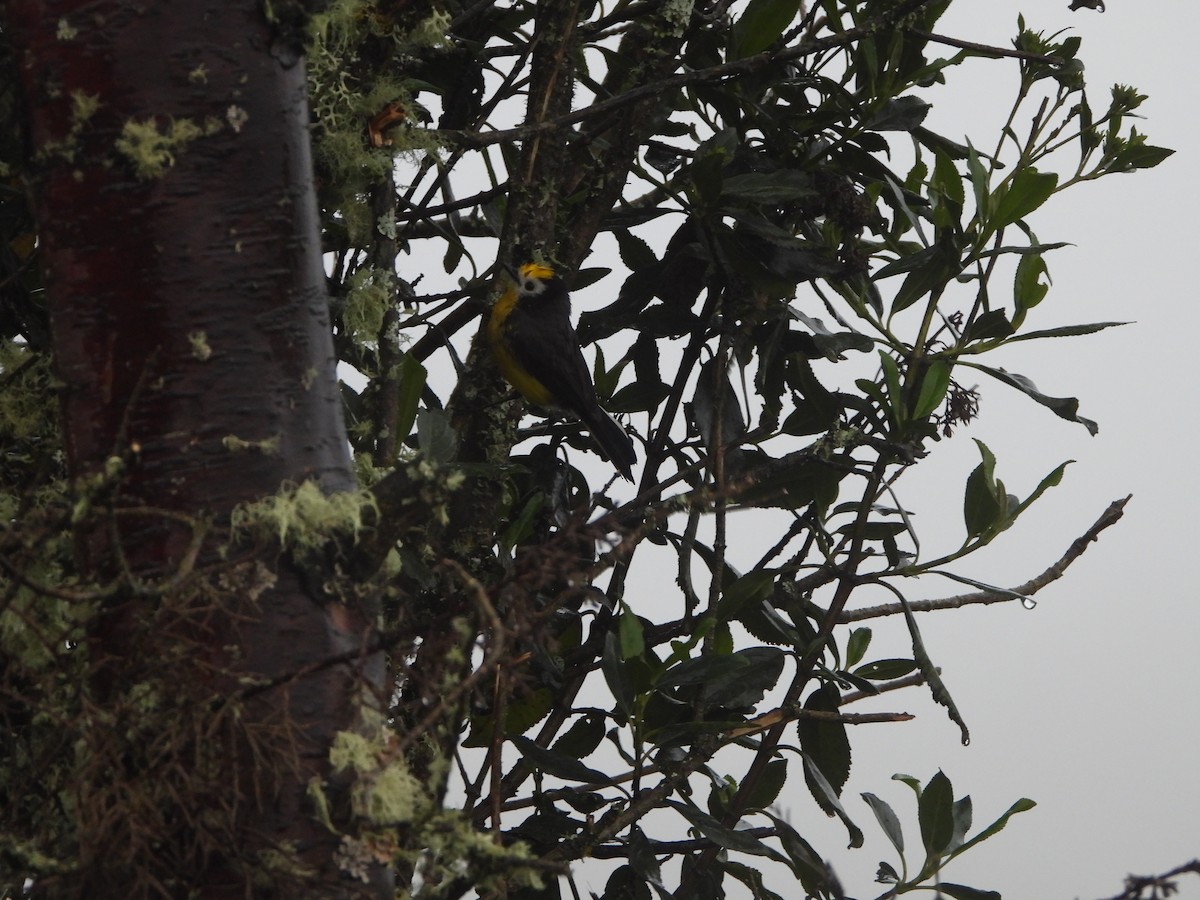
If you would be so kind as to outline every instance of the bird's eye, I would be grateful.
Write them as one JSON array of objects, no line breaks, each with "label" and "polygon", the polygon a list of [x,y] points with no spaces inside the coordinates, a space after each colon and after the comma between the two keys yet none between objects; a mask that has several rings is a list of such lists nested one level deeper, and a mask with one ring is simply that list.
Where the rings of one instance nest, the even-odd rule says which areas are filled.
[{"label": "bird's eye", "polygon": [[527,293],[531,293],[536,289],[536,283],[533,279],[529,279],[524,282],[524,289]]}]

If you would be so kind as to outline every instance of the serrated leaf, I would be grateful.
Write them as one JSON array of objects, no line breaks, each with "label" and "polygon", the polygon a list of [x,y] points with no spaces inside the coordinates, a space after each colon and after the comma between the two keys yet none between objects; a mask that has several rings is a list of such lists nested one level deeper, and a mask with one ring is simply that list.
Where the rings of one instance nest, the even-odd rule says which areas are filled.
[{"label": "serrated leaf", "polygon": [[752,789],[744,798],[744,809],[748,811],[765,809],[775,802],[786,781],[787,769],[787,759],[776,759],[767,763],[760,777]]},{"label": "serrated leaf", "polygon": [[1081,424],[1093,435],[1098,433],[1098,423],[1078,415],[1079,402],[1077,398],[1056,398],[1041,393],[1031,379],[1016,373],[1011,373],[1001,368],[996,368],[968,361],[967,364],[1021,391],[1062,418]]},{"label": "serrated leaf", "polygon": [[717,613],[719,620],[726,621],[737,618],[742,610],[748,603],[762,599],[768,596],[777,573],[775,569],[755,569],[726,586],[722,592]]},{"label": "serrated leaf", "polygon": [[[802,717],[797,722],[799,740],[806,762],[811,762],[822,774],[835,795],[839,796],[849,776],[851,765],[851,750],[845,724],[841,722],[816,720]],[[840,693],[834,684],[826,684],[811,693],[804,703],[804,710],[836,713],[840,707]],[[824,791],[819,791],[810,783],[810,789],[818,803],[828,813],[832,810],[824,804]],[[806,766],[806,777],[810,772]]]},{"label": "serrated leaf", "polygon": [[902,828],[898,817],[891,806],[873,793],[865,792],[861,794],[863,799],[870,807],[885,834],[896,850],[903,856],[904,848],[904,842]]},{"label": "serrated leaf", "polygon": [[632,272],[653,267],[658,263],[658,259],[654,252],[646,242],[626,229],[616,229],[613,233],[617,241],[619,254],[623,263]]},{"label": "serrated leaf", "polygon": [[1118,155],[1114,168],[1137,169],[1145,169],[1155,167],[1174,154],[1175,150],[1149,145],[1137,145],[1128,147]]},{"label": "serrated leaf", "polygon": [[949,154],[939,148],[935,153],[935,162],[933,178],[931,186],[942,194],[944,198],[952,203],[960,210],[965,202],[965,191],[962,177]]},{"label": "serrated leaf", "polygon": [[557,752],[569,755],[577,759],[584,759],[597,749],[605,734],[606,724],[602,714],[587,714],[577,719],[558,739],[552,747]]},{"label": "serrated leaf", "polygon": [[706,683],[702,695],[705,702],[710,705],[739,709],[756,706],[761,701],[766,692],[777,685],[787,657],[783,651],[773,647],[750,647],[733,653],[731,658],[738,658],[745,661],[744,672],[738,677]]},{"label": "serrated leaf", "polygon": [[1123,322],[1116,321],[1110,322],[1091,323],[1060,327],[1029,332],[1010,337],[1009,342],[1048,338],[1080,336],[1099,332],[1108,328],[1133,324],[1129,322]]},{"label": "serrated leaf", "polygon": [[818,804],[830,815],[836,815],[847,829],[850,839],[848,847],[853,848],[861,847],[864,841],[863,833],[851,819],[841,804],[836,793],[817,767],[805,755],[804,759],[806,780],[815,799],[819,796]]}]

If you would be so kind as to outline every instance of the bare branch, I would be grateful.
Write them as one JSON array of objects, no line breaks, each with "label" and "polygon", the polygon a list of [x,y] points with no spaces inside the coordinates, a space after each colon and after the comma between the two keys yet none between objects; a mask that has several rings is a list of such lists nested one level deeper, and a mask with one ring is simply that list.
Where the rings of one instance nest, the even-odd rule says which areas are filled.
[{"label": "bare branch", "polygon": [[[1007,602],[1032,596],[1046,586],[1062,577],[1068,567],[1081,556],[1091,543],[1099,538],[1100,533],[1118,521],[1132,495],[1114,501],[1088,530],[1073,542],[1061,558],[1039,575],[1023,584],[1007,590],[981,591],[938,599],[910,602],[909,607],[913,612],[955,608],[970,605]],[[901,604],[885,604],[843,612],[839,617],[840,624],[887,616],[902,614],[904,610]]]}]

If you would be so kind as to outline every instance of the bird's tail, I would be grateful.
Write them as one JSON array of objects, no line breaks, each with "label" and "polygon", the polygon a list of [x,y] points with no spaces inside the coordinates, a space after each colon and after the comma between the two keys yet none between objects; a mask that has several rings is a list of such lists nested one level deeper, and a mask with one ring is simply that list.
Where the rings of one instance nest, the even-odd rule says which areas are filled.
[{"label": "bird's tail", "polygon": [[620,425],[600,407],[596,405],[583,420],[604,455],[617,469],[625,479],[632,482],[632,467],[637,458],[633,442]]}]

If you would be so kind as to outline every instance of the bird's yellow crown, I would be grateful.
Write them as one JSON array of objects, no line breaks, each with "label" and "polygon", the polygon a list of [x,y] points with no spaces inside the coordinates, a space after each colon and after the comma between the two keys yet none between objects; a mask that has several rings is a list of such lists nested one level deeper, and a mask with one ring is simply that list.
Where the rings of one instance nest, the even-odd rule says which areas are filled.
[{"label": "bird's yellow crown", "polygon": [[552,268],[546,265],[535,262],[530,262],[520,266],[518,272],[522,278],[531,278],[543,281],[548,280],[554,277],[556,273]]}]

